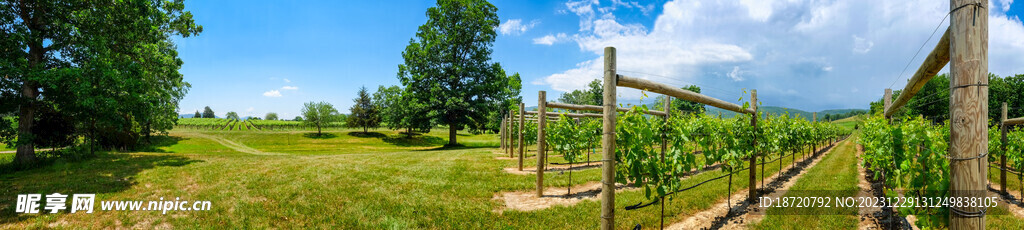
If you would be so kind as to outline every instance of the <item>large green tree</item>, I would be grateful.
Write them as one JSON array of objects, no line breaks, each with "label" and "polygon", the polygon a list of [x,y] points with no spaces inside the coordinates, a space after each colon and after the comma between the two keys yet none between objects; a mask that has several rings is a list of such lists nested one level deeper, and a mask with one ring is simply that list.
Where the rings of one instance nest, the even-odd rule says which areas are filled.
[{"label": "large green tree", "polygon": [[225,117],[229,120],[241,120],[239,116],[236,112],[231,111],[231,112],[226,113]]},{"label": "large green tree", "polygon": [[353,99],[354,104],[350,109],[350,115],[346,118],[346,126],[356,128],[362,127],[364,131],[363,133],[367,133],[369,128],[375,128],[379,127],[381,119],[379,109],[374,103],[370,95],[365,87],[361,87],[357,94],[357,98]]},{"label": "large green tree", "polygon": [[[680,111],[683,113],[704,114],[706,110],[703,104],[688,101],[672,97],[671,103],[671,109],[675,111]],[[682,89],[690,91],[697,93],[701,93],[701,87],[694,85],[689,85],[681,88]],[[656,110],[661,110],[665,96],[659,96],[655,101]]]},{"label": "large green tree", "polygon": [[338,111],[330,103],[324,102],[309,102],[304,104],[303,108],[301,111],[303,117],[296,117],[296,120],[305,122],[305,123],[317,126],[318,136],[322,135],[322,125],[324,125],[337,120],[339,116]]},{"label": "large green tree", "polygon": [[603,98],[603,86],[600,79],[595,79],[588,84],[587,88],[580,90],[574,90],[570,92],[564,93],[559,97],[558,101],[564,103],[584,105],[601,105]]},{"label": "large green tree", "polygon": [[15,164],[32,164],[35,160],[33,128],[42,108],[51,108],[73,118],[72,122],[87,132],[93,146],[98,139],[101,143],[120,145],[133,144],[140,134],[169,129],[176,119],[177,103],[189,87],[178,71],[183,62],[178,58],[171,38],[175,36],[187,37],[202,32],[202,27],[195,24],[190,13],[184,10],[183,0],[154,1],[138,0],[108,1],[52,0],[41,1],[26,0],[2,0],[0,6],[0,83],[0,113],[17,111],[19,121],[16,134],[0,137],[6,142],[17,139]]},{"label": "large green tree", "polygon": [[202,117],[201,113],[197,110],[193,116],[193,118],[202,118]]},{"label": "large green tree", "polygon": [[206,106],[202,114],[202,118],[216,118],[216,116],[213,110],[208,106]]},{"label": "large green tree", "polygon": [[389,86],[391,87],[380,86],[377,91],[373,95],[373,102],[376,108],[379,110],[381,122],[388,128],[394,130],[405,129],[407,136],[411,137],[414,131],[425,132],[429,132],[432,126],[429,115],[420,112],[424,105],[399,86]]},{"label": "large green tree", "polygon": [[496,7],[485,0],[437,0],[437,6],[429,8],[426,13],[427,22],[420,26],[415,36],[403,52],[404,64],[399,65],[398,76],[405,88],[419,101],[425,104],[423,112],[428,114],[437,124],[446,124],[449,129],[449,145],[457,145],[457,131],[468,127],[472,129],[484,128],[490,119],[497,119],[492,112],[508,99],[506,92],[511,81],[499,64],[491,62],[492,45],[496,37],[495,29],[499,24]]},{"label": "large green tree", "polygon": [[278,120],[278,114],[273,112],[272,112],[265,114],[265,119],[268,120]]}]

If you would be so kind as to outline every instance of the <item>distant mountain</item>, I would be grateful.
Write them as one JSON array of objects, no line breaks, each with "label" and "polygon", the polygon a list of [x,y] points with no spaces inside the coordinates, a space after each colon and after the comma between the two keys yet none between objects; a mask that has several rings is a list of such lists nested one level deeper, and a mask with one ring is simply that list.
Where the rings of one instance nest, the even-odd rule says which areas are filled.
[{"label": "distant mountain", "polygon": [[[788,113],[791,117],[796,117],[798,116],[810,121],[814,114],[811,112],[790,108],[774,106],[761,106],[760,110],[765,113],[771,114],[773,117],[777,114],[784,114]],[[711,115],[719,115],[720,111],[723,118],[730,118],[736,115],[737,113],[730,111],[709,106],[705,106],[706,114]],[[854,111],[861,111],[866,112],[869,110],[863,109],[831,109],[827,110],[818,111],[819,120],[827,114],[845,114]],[[537,106],[530,106],[525,109],[529,111],[537,110]],[[655,106],[652,102],[651,104],[647,104],[648,108],[660,108],[660,106]]]},{"label": "distant mountain", "polygon": [[[790,117],[796,117],[798,116],[807,120],[811,120],[814,114],[811,112],[790,108],[774,106],[762,106],[758,109],[773,116],[777,114],[784,114],[788,113]],[[845,114],[854,111],[859,111],[868,112],[864,109],[831,109],[829,110],[818,111],[818,115],[819,119],[823,118],[827,114]],[[706,107],[707,114],[712,115],[717,115],[721,111],[723,118],[730,118],[736,115],[737,113],[713,107],[707,106]]]},{"label": "distant mountain", "polygon": [[[191,114],[179,114],[179,117],[177,118],[195,118],[194,115],[194,113],[189,113]],[[217,116],[216,118],[222,118],[218,116]]]}]

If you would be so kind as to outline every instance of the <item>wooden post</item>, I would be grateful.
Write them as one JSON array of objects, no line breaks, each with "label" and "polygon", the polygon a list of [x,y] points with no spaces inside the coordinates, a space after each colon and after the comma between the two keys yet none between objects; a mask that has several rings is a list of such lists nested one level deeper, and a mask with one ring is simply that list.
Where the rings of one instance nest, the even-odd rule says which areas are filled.
[{"label": "wooden post", "polygon": [[[757,152],[757,141],[755,135],[751,144],[754,150],[749,158],[749,175],[748,200],[752,202],[757,202],[756,196],[757,194],[757,182],[756,178],[757,170],[756,172],[757,166],[756,162]],[[751,116],[751,125],[754,129],[756,134],[757,124],[757,120],[758,116],[757,112],[757,95],[756,90],[751,90],[751,98],[750,104],[751,108],[755,111]]]},{"label": "wooden post", "polygon": [[1006,148],[1008,139],[1007,138],[1007,127],[1003,123],[1007,118],[1007,103],[1003,101],[1002,105],[1000,122],[1001,140],[1001,144],[1000,146],[1002,153],[1000,157],[1000,179],[1001,191],[1003,194],[1007,194],[1006,173]]},{"label": "wooden post", "polygon": [[[883,113],[884,115],[884,111],[888,111],[890,106],[891,106],[892,100],[892,89],[888,88],[885,89],[883,104]],[[887,120],[891,119],[891,115],[884,116]]]},{"label": "wooden post", "polygon": [[536,192],[538,198],[543,196],[544,165],[546,160],[545,136],[546,116],[546,91],[538,91],[538,110],[537,152],[536,154],[537,158],[536,187]]},{"label": "wooden post", "polygon": [[[663,108],[665,113],[664,120],[667,124],[671,114],[671,104],[672,98],[666,95],[664,97]],[[663,164],[664,163],[668,145],[667,134],[663,134],[662,138],[661,147],[661,153],[660,157]],[[661,211],[659,216],[660,222],[660,229],[664,229],[664,208],[665,210],[664,201],[664,196],[660,200]]]},{"label": "wooden post", "polygon": [[813,112],[812,114],[813,118],[812,122],[817,122],[817,112]]},{"label": "wooden post", "polygon": [[615,131],[617,113],[616,104],[617,72],[616,74],[616,51],[614,47],[605,47],[604,54],[603,110],[602,145],[602,163],[601,222],[601,230],[613,230],[615,227],[614,221],[615,187],[615,150],[616,146],[615,139],[616,132]]},{"label": "wooden post", "polygon": [[519,171],[523,171],[524,157],[524,139],[525,119],[525,112],[524,103],[519,103],[519,119],[518,126],[519,126],[518,133],[518,142],[519,152],[518,167]]},{"label": "wooden post", "polygon": [[506,146],[505,145],[505,126],[506,120],[504,116],[503,115],[499,126],[499,140],[500,138],[499,144],[499,148],[503,150]]},{"label": "wooden post", "polygon": [[[987,121],[988,107],[988,8],[988,0],[951,0],[950,31],[950,136],[949,149],[951,177],[950,183],[951,197],[976,198],[984,199],[987,181],[988,158],[981,155],[988,151]],[[985,214],[982,208],[974,207],[951,208],[950,225],[952,230],[967,229],[985,229]]]}]

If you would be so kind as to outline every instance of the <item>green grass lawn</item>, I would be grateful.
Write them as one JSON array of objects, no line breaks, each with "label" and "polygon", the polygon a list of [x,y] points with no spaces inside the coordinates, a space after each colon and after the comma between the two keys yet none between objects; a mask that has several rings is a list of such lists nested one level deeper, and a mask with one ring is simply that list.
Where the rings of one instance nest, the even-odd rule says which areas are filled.
[{"label": "green grass lawn", "polygon": [[[429,137],[441,137],[446,140],[445,132],[432,132],[410,142],[422,141],[433,144],[404,145],[386,140],[399,137],[399,133],[380,131],[384,136],[363,137],[347,135],[348,130],[337,130],[334,137],[323,139],[304,137],[303,133],[279,132],[235,131],[194,133],[174,131],[149,151],[126,153],[107,153],[93,159],[70,163],[58,163],[42,168],[0,175],[0,215],[0,228],[34,228],[65,227],[103,228],[114,227],[286,228],[307,227],[352,229],[407,228],[508,229],[593,229],[599,227],[600,205],[599,201],[584,201],[572,206],[559,206],[532,212],[511,211],[494,212],[504,205],[492,198],[501,192],[534,190],[535,175],[514,175],[503,172],[503,168],[516,166],[517,160],[495,160],[498,141],[493,135],[460,135],[458,139],[468,147],[449,149],[440,148],[444,141],[431,141]],[[96,193],[98,200],[155,200],[179,197],[183,200],[208,200],[212,202],[212,211],[162,213],[150,211],[98,211],[94,213],[18,215],[12,211],[17,193],[67,193]],[[666,224],[679,221],[720,201],[728,194],[745,189],[747,175],[743,172],[733,176],[733,189],[726,192],[728,180],[719,180],[674,196],[666,202]],[[617,228],[628,228],[640,224],[648,228],[656,226],[659,220],[659,207],[625,211],[624,206],[645,202],[642,190],[619,192],[616,197]],[[240,153],[201,136],[211,135],[243,143],[264,152],[279,152],[287,154],[269,156]],[[600,168],[573,172],[572,186],[600,181]],[[545,173],[545,186],[564,187],[570,185],[567,174]],[[684,187],[725,173],[719,170],[696,175],[684,181]],[[768,175],[778,171],[778,164],[771,163],[765,171]],[[376,149],[363,149],[364,144]]]},{"label": "green grass lawn", "polygon": [[[816,165],[808,170],[789,190],[794,191],[820,191],[824,190],[833,191],[826,194],[819,192],[812,192],[819,196],[853,197],[857,195],[859,182],[858,178],[859,174],[857,166],[856,146],[855,142],[858,135],[852,135],[845,143],[835,148],[831,154],[827,155]],[[855,229],[858,225],[857,208],[837,208],[828,210],[820,209],[805,209],[796,212],[796,208],[781,208],[775,207],[769,209],[765,218],[760,222],[749,227],[757,229]],[[788,193],[783,196],[793,196]],[[790,213],[785,216],[781,213]],[[846,215],[836,215],[841,213]]]},{"label": "green grass lawn", "polygon": [[845,128],[849,130],[853,130],[856,125],[860,123],[863,119],[863,115],[858,115],[833,121],[831,122],[836,124],[841,127]]},{"label": "green grass lawn", "polygon": [[[1015,191],[1021,191],[1021,185],[1020,178],[1016,175],[1007,171],[1006,177],[1007,179],[1007,189]],[[989,183],[994,184],[1000,184],[1000,172],[998,169],[989,167],[988,172],[988,177]],[[1020,197],[1020,193],[1015,193],[1011,195],[1013,195],[1016,197]],[[994,163],[998,165],[998,162],[994,162]]]}]

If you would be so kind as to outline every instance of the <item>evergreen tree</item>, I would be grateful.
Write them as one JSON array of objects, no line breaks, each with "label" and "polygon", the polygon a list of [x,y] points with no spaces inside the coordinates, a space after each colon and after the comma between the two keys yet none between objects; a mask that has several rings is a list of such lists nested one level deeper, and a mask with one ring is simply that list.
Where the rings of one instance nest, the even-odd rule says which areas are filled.
[{"label": "evergreen tree", "polygon": [[202,117],[201,113],[197,110],[193,116],[193,118],[202,118]]},{"label": "evergreen tree", "polygon": [[358,93],[358,97],[352,101],[356,102],[350,109],[351,115],[349,115],[346,121],[346,125],[349,127],[362,127],[364,131],[363,133],[367,133],[369,128],[375,128],[379,127],[380,121],[380,116],[379,111],[372,101],[369,93],[367,92],[366,87],[361,87]]},{"label": "evergreen tree", "polygon": [[216,118],[214,111],[208,106],[207,105],[204,109],[202,116],[202,118]]}]

